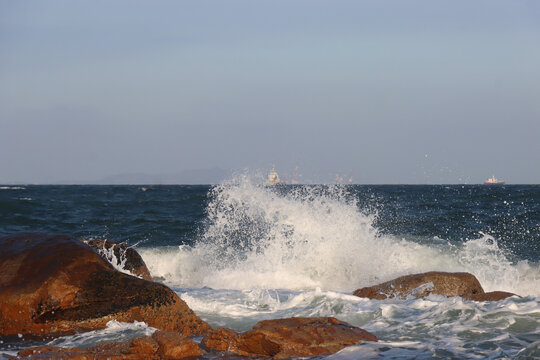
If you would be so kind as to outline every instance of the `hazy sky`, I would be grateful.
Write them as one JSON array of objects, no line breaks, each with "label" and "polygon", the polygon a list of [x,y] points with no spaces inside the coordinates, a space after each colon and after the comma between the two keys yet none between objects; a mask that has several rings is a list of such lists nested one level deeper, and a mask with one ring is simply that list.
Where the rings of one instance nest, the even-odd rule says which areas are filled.
[{"label": "hazy sky", "polygon": [[267,171],[274,163],[279,173],[290,173],[297,164],[306,181],[328,181],[338,172],[353,172],[355,183],[477,183],[494,174],[510,183],[540,183],[540,1],[493,0],[403,1],[280,0],[106,1],[22,1],[0,0],[0,182],[34,182],[93,181],[119,173],[172,173],[187,169],[222,168]]}]

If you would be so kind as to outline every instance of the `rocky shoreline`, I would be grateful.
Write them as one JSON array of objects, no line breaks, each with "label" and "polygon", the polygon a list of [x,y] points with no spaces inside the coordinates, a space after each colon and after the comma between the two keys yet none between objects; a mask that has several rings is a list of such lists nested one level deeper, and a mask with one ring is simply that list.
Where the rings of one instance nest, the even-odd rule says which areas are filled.
[{"label": "rocky shoreline", "polygon": [[[99,240],[76,239],[68,236],[39,233],[19,233],[0,238],[0,340],[16,337],[46,339],[105,328],[108,321],[132,322],[139,321],[157,329],[151,336],[143,336],[127,341],[101,344],[84,350],[45,346],[23,349],[15,358],[21,359],[180,359],[227,355],[247,357],[285,359],[295,357],[325,356],[364,341],[378,341],[376,336],[364,330],[333,318],[295,318],[268,320],[257,323],[251,331],[241,332],[223,328],[213,329],[195,314],[176,293],[164,285],[152,281],[149,271],[138,253],[125,245]],[[356,290],[353,295],[375,299],[423,297],[433,294],[448,296],[460,296],[467,300],[482,301],[500,300],[516,294],[501,292],[486,293],[474,275],[466,273],[429,272],[404,276],[381,284]],[[118,271],[119,266],[130,273]],[[201,342],[193,341],[196,336]]]}]

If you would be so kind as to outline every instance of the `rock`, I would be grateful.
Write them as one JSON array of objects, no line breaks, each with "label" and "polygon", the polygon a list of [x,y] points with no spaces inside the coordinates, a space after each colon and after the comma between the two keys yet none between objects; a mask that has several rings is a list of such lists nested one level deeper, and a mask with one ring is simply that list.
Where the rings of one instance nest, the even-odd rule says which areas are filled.
[{"label": "rock", "polygon": [[41,346],[39,347],[34,347],[25,349],[18,352],[17,357],[12,358],[10,359],[25,360],[49,360],[53,359],[72,360],[93,360],[94,356],[86,351],[77,349],[69,349],[52,346]]},{"label": "rock", "polygon": [[248,349],[244,349],[242,342],[241,334],[234,330],[223,328],[217,328],[209,331],[207,335],[201,340],[201,345],[207,349],[211,350],[233,352],[246,355],[249,354],[253,354]]},{"label": "rock", "polygon": [[166,359],[180,359],[203,355],[201,350],[196,342],[177,333],[166,331],[157,331],[152,335],[152,339],[157,343],[159,347],[157,352],[160,357]]},{"label": "rock", "polygon": [[476,277],[470,273],[460,272],[456,273],[436,272],[425,272],[427,273],[416,274],[403,276],[381,284],[369,287],[365,287],[354,291],[354,295],[367,298],[380,300],[390,298],[399,298],[404,299],[410,296],[419,298],[433,294],[444,295],[449,297],[458,296],[467,297],[485,293]]},{"label": "rock", "polygon": [[135,360],[158,359],[192,359],[202,355],[202,351],[198,346],[196,342],[177,333],[157,330],[152,336],[143,336],[123,342],[116,342],[101,344],[84,350],[45,346],[31,348],[20,351],[17,356],[17,359],[62,359],[85,360],[126,359]]},{"label": "rock", "polygon": [[514,296],[520,297],[520,296],[509,292],[499,291],[491,291],[493,292],[488,292],[481,294],[476,294],[468,296],[464,296],[464,298],[468,300],[481,301],[497,301],[505,299],[509,297]]},{"label": "rock", "polygon": [[143,336],[134,339],[122,342],[117,342],[105,343],[94,346],[86,350],[87,354],[93,359],[129,359],[134,360],[157,359],[158,344],[149,336]]},{"label": "rock", "polygon": [[243,356],[253,356],[280,359],[295,357],[326,356],[334,353],[348,346],[356,344],[362,341],[377,341],[377,337],[362,329],[350,325],[333,318],[289,318],[263,321],[256,324],[251,331],[241,333],[228,329],[222,328],[210,331],[208,335],[202,340],[201,345],[210,350],[230,352]]},{"label": "rock", "polygon": [[187,336],[196,336],[203,335],[210,329],[208,325],[195,315],[189,307],[171,290],[164,285],[144,280],[116,271],[92,249],[80,241],[67,236],[38,233],[24,233],[0,237],[0,310],[0,336],[21,334],[48,335],[53,336],[104,328],[107,322],[113,319],[124,322],[143,321],[155,328],[179,332]]},{"label": "rock", "polygon": [[104,240],[92,239],[88,240],[84,239],[79,239],[95,250],[103,258],[110,263],[120,265],[123,269],[136,276],[146,280],[152,281],[151,275],[146,265],[138,252],[126,244],[122,243],[119,244],[114,242]]}]

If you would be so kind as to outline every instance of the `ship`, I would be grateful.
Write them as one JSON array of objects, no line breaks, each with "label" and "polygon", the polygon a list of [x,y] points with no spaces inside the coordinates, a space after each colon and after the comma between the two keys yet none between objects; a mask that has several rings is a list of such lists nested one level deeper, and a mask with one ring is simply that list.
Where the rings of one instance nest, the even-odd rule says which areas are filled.
[{"label": "ship", "polygon": [[492,176],[492,177],[485,181],[484,184],[487,185],[503,185],[506,183],[503,181],[499,180],[494,177],[496,176]]},{"label": "ship", "polygon": [[272,170],[268,173],[267,178],[264,184],[264,185],[271,186],[280,185],[284,184],[284,182],[280,180],[278,173],[275,171],[275,167],[272,167]]}]

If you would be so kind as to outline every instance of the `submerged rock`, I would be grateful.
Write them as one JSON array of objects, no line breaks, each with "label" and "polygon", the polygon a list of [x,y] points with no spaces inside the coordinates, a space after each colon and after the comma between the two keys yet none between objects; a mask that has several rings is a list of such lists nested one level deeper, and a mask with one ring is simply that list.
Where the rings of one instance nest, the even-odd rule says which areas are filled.
[{"label": "submerged rock", "polygon": [[472,274],[464,272],[451,273],[445,272],[428,272],[424,273],[403,276],[374,286],[366,287],[356,290],[353,294],[357,296],[380,300],[390,298],[398,298],[405,299],[411,296],[418,298],[429,296],[431,294],[444,295],[450,297],[457,296],[468,297],[479,294],[484,294],[484,291],[477,278]]},{"label": "submerged rock", "polygon": [[198,346],[196,342],[177,333],[157,330],[152,336],[142,336],[128,341],[107,343],[98,345],[85,350],[64,348],[51,346],[43,346],[30,348],[20,351],[17,355],[17,359],[25,360],[28,359],[70,359],[74,360],[127,359],[135,360],[158,359],[192,359],[202,355],[202,351]]},{"label": "submerged rock", "polygon": [[244,333],[239,333],[233,330],[222,328],[210,331],[206,337],[202,339],[201,345],[210,350],[228,352],[243,356],[249,356],[281,359],[295,357],[326,356],[334,353],[348,346],[356,344],[362,341],[378,341],[376,336],[364,330],[333,318],[289,318],[261,321],[254,326],[252,330]]},{"label": "submerged rock", "polygon": [[146,280],[152,281],[152,278],[148,269],[142,258],[138,252],[126,244],[122,243],[119,244],[111,241],[95,239],[79,239],[91,247],[103,258],[110,263],[115,264],[122,267],[123,269],[136,276]]},{"label": "submerged rock", "polygon": [[107,322],[113,319],[124,322],[143,321],[155,328],[180,332],[187,336],[203,335],[209,330],[209,326],[197,316],[193,312],[178,295],[164,285],[144,280],[116,271],[89,246],[76,239],[67,236],[38,233],[24,233],[0,237],[0,310],[0,337],[19,334],[50,335],[58,335],[104,328]]}]

